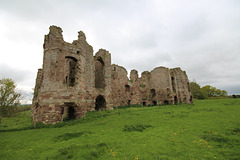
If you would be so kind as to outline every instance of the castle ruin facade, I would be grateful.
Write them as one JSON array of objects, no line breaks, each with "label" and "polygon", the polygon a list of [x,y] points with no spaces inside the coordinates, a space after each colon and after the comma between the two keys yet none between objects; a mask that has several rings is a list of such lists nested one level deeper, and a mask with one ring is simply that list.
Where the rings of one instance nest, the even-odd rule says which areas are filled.
[{"label": "castle ruin facade", "polygon": [[101,49],[93,56],[93,48],[87,43],[85,35],[82,31],[78,32],[78,39],[70,43],[65,42],[62,35],[62,28],[55,26],[50,26],[49,34],[45,35],[44,46],[43,44],[44,51],[43,64],[42,69],[38,70],[32,105],[32,114],[34,123],[39,122],[46,124],[54,124],[60,122],[65,118],[71,119],[80,118],[90,111],[112,109],[114,107],[126,105],[139,104],[144,106],[149,105],[175,104],[180,103],[192,103],[192,96],[189,87],[189,81],[185,71],[183,71],[179,68],[170,69],[163,67],[157,67],[150,72],[146,71],[142,73],[140,78],[137,70],[132,70],[129,79],[127,75],[127,70],[123,67],[111,63],[111,55],[107,50]]}]

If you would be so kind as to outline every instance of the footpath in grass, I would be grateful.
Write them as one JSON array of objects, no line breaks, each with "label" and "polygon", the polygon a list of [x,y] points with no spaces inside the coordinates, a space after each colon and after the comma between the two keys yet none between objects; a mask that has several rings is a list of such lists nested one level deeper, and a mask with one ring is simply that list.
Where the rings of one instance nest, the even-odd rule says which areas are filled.
[{"label": "footpath in grass", "polygon": [[175,159],[179,160],[206,159],[223,159],[236,160],[240,159],[240,99],[219,99],[215,100],[198,100],[191,104],[171,105],[148,107],[133,107],[96,112],[89,112],[84,118],[55,125],[51,125],[43,126],[39,125],[37,129],[33,129],[29,111],[19,113],[17,117],[13,118],[4,118],[0,126],[0,159],[56,159],[60,160],[71,159],[84,159],[88,160],[95,159],[125,159],[130,160],[139,159]]}]

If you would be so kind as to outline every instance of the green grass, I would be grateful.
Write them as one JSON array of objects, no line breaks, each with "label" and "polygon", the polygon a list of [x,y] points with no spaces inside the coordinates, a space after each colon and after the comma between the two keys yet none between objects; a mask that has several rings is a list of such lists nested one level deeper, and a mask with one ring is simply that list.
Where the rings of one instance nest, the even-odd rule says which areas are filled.
[{"label": "green grass", "polygon": [[196,160],[201,159],[212,160],[216,159],[229,160],[240,160],[240,99],[212,99],[210,100],[201,100],[195,101],[193,105],[182,104],[180,105],[171,105],[148,107],[123,107],[119,109],[95,112],[89,112],[84,118],[73,121],[69,121],[55,125],[48,125],[44,126],[38,123],[37,129],[32,129],[32,123],[30,117],[30,111],[22,112],[18,113],[17,117],[11,118],[4,118],[0,127],[0,159],[24,159],[57,160],[78,159],[83,160],[100,159],[104,160],[109,159],[131,160],[138,159],[151,160],[153,159],[170,160],[174,159],[179,160]]}]

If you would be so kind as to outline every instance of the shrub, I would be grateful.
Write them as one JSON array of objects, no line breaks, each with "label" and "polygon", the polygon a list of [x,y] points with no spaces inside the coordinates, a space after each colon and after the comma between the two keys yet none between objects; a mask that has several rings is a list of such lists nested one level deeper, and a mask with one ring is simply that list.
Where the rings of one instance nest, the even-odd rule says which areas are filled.
[{"label": "shrub", "polygon": [[12,116],[16,111],[15,109],[16,107],[19,103],[19,99],[21,95],[21,94],[16,91],[16,86],[15,82],[11,79],[5,79],[5,78],[0,80],[0,115],[7,117]]}]

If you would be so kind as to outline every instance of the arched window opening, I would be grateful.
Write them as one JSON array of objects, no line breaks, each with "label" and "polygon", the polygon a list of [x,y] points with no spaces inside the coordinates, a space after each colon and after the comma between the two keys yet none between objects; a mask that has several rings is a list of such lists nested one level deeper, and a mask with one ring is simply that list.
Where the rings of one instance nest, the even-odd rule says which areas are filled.
[{"label": "arched window opening", "polygon": [[142,105],[145,106],[146,106],[146,102],[143,102]]},{"label": "arched window opening", "polygon": [[65,57],[66,59],[67,73],[66,80],[66,84],[69,86],[74,86],[75,84],[76,77],[77,65],[77,59],[73,58],[75,57],[70,57],[69,56]]},{"label": "arched window opening", "polygon": [[172,87],[173,92],[176,93],[176,86],[174,77],[171,77]]},{"label": "arched window opening", "polygon": [[98,88],[104,88],[105,86],[105,82],[104,71],[104,67],[105,65],[101,57],[98,57],[96,61],[95,62],[95,87]]},{"label": "arched window opening", "polygon": [[155,89],[151,89],[151,93],[152,97],[155,97],[156,96],[156,92]]},{"label": "arched window opening", "polygon": [[101,95],[99,95],[96,99],[95,106],[95,110],[99,111],[100,110],[105,110],[106,108],[106,102],[105,98]]},{"label": "arched window opening", "polygon": [[130,92],[130,86],[129,85],[125,85],[125,90],[126,92]]},{"label": "arched window opening", "polygon": [[131,102],[131,100],[128,100],[128,106],[130,106]]},{"label": "arched window opening", "polygon": [[188,81],[187,85],[189,93],[190,91],[190,86]]}]

